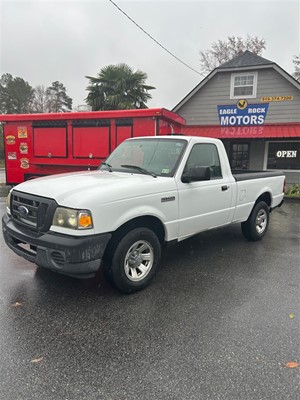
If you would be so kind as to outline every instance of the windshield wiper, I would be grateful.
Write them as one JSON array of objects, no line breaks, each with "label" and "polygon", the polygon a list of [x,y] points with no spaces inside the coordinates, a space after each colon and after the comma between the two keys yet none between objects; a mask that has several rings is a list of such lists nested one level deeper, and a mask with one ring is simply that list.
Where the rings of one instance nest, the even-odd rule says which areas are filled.
[{"label": "windshield wiper", "polygon": [[154,178],[158,178],[157,177],[154,173],[143,168],[135,165],[125,164],[126,165],[121,165],[121,167],[126,168],[136,169],[138,171],[144,174],[150,175],[154,177]]},{"label": "windshield wiper", "polygon": [[109,172],[113,172],[112,167],[111,165],[105,162],[103,162],[102,161],[101,166],[104,165],[106,168],[107,166],[107,168]]}]

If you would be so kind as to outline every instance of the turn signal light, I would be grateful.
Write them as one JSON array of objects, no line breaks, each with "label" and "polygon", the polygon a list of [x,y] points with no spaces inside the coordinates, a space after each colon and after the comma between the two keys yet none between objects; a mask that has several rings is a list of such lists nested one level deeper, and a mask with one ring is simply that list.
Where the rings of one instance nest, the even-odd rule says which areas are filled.
[{"label": "turn signal light", "polygon": [[79,230],[81,228],[87,229],[85,228],[91,228],[93,227],[91,215],[90,214],[81,212],[82,213],[79,213],[78,222],[78,226]]}]

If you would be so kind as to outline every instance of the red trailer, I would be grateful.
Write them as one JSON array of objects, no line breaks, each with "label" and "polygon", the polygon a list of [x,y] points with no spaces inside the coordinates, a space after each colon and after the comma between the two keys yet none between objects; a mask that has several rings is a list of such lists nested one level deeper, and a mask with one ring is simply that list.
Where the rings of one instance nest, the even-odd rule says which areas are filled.
[{"label": "red trailer", "polygon": [[0,121],[3,125],[6,169],[6,185],[14,185],[32,178],[46,175],[83,170],[96,169],[102,161],[106,158],[117,145],[127,138],[141,136],[162,135],[180,132],[185,123],[184,119],[178,115],[163,108],[154,109],[106,111],[57,113],[45,114],[32,114],[0,115]]}]

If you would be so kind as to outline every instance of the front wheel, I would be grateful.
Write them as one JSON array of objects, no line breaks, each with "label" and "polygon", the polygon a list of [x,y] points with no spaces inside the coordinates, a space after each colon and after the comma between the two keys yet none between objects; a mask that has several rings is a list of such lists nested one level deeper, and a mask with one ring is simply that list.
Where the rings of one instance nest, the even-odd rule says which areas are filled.
[{"label": "front wheel", "polygon": [[262,202],[257,203],[253,209],[247,221],[243,222],[241,225],[243,235],[250,241],[257,241],[262,239],[266,233],[268,228],[269,222],[269,207],[264,201],[260,201]]},{"label": "front wheel", "polygon": [[113,254],[109,258],[110,260],[104,266],[106,274],[117,289],[124,293],[132,293],[144,288],[149,284],[155,273],[161,258],[161,245],[157,236],[154,232],[147,228],[137,228],[126,233],[116,246]]}]

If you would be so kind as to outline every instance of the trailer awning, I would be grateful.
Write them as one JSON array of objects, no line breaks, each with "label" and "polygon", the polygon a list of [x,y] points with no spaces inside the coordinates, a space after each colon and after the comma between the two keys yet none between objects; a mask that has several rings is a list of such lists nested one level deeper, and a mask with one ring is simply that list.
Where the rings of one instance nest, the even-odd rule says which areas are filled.
[{"label": "trailer awning", "polygon": [[241,139],[246,138],[258,138],[262,139],[269,138],[296,138],[300,139],[300,123],[298,124],[283,124],[271,125],[249,126],[231,126],[227,127],[221,126],[186,126],[182,128],[182,132],[186,135],[195,136],[200,136],[216,138],[223,139],[233,139],[237,138]]}]

